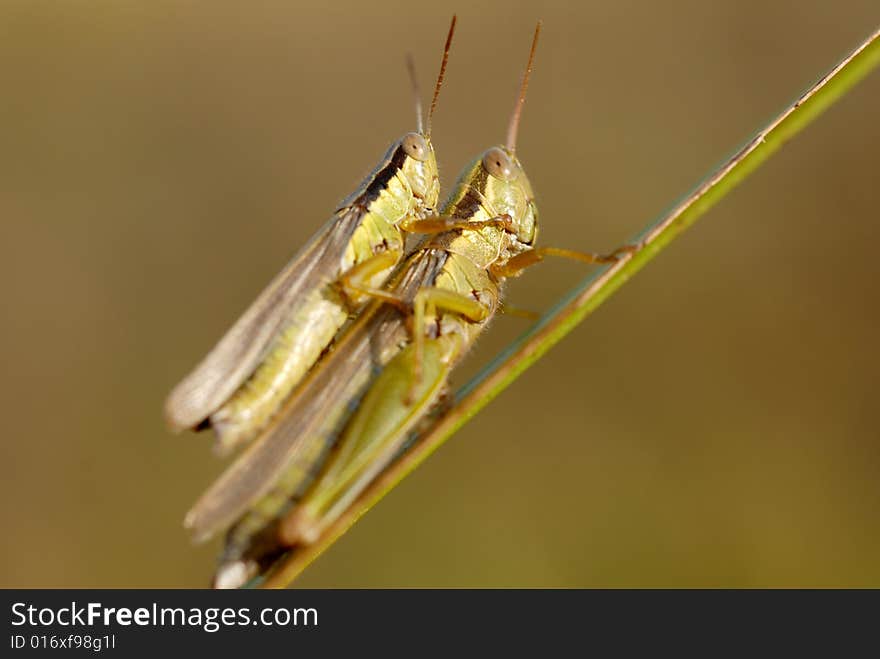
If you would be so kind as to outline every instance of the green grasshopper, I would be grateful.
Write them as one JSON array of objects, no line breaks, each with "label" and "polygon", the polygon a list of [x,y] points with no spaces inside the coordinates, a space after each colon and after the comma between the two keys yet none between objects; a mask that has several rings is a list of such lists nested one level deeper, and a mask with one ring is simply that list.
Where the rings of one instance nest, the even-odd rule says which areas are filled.
[{"label": "green grasshopper", "polygon": [[356,314],[368,300],[356,292],[362,287],[381,286],[402,258],[406,232],[421,233],[426,216],[434,214],[439,197],[439,174],[430,136],[431,121],[443,80],[456,21],[453,15],[427,120],[427,128],[423,126],[419,95],[411,59],[410,66],[416,98],[418,128],[394,142],[380,162],[306,246],[296,254],[196,368],[173,389],[164,405],[167,423],[173,430],[215,428],[218,452],[224,453],[251,440],[274,416],[292,390],[314,364],[350,316]]},{"label": "green grasshopper", "polygon": [[436,409],[446,389],[449,375],[500,307],[503,281],[551,254],[591,263],[609,263],[638,248],[629,245],[606,256],[535,246],[538,215],[531,186],[515,151],[518,127],[540,28],[539,22],[505,145],[489,148],[464,170],[437,221],[448,229],[424,241],[398,269],[385,289],[361,290],[377,299],[342,333],[338,342],[296,391],[275,421],[193,507],[186,522],[201,537],[232,524],[214,584],[219,587],[237,587],[270,569],[295,548],[315,542],[327,528],[400,453],[420,422]]}]

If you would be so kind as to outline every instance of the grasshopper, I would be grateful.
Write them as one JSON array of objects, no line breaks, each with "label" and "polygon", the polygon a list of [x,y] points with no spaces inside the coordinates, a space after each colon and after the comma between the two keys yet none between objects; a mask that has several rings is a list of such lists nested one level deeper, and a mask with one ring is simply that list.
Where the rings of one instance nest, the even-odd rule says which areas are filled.
[{"label": "grasshopper", "polygon": [[360,286],[381,286],[403,255],[406,232],[418,232],[427,215],[434,214],[439,197],[439,176],[435,154],[430,138],[431,121],[445,73],[456,20],[453,15],[425,128],[413,66],[409,59],[417,110],[418,128],[394,142],[378,165],[307,244],[295,255],[209,353],[172,391],[165,402],[165,418],[172,430],[214,428],[217,435],[217,451],[223,454],[250,441],[271,420],[292,390],[324,352],[344,323],[368,301],[357,293]]},{"label": "grasshopper", "polygon": [[500,308],[504,281],[551,254],[591,263],[608,263],[637,248],[629,245],[605,256],[535,246],[538,230],[538,213],[531,185],[515,152],[518,128],[540,29],[538,24],[505,144],[489,148],[466,167],[437,219],[447,230],[425,239],[403,262],[384,289],[361,289],[375,299],[344,332],[334,347],[302,383],[274,422],[206,493],[189,513],[186,523],[200,536],[232,524],[214,583],[218,587],[237,587],[268,571],[295,548],[315,542],[324,531],[403,450],[417,425],[436,409],[447,388],[448,376]]}]

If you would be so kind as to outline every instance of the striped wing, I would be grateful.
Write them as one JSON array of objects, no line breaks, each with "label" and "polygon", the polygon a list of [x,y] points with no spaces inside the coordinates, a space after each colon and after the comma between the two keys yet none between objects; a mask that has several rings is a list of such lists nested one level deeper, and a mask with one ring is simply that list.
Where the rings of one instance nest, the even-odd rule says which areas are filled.
[{"label": "striped wing", "polygon": [[169,426],[176,430],[196,427],[224,404],[256,369],[268,348],[283,329],[288,319],[296,314],[298,301],[304,299],[304,293],[335,279],[339,273],[341,256],[364,215],[363,207],[354,207],[341,211],[331,218],[309,243],[292,258],[284,268],[270,283],[195,369],[172,390],[165,403],[165,417]]}]

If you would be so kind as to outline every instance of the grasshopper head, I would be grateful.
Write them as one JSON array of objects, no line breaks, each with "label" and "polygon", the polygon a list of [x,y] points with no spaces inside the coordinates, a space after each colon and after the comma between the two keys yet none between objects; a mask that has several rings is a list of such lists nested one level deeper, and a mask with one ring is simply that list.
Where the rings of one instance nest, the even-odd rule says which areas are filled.
[{"label": "grasshopper head", "polygon": [[533,245],[537,236],[537,221],[538,215],[531,184],[519,160],[513,151],[504,146],[494,146],[485,151],[480,158],[479,163],[482,175],[477,177],[479,181],[482,195],[496,215],[508,215],[511,219],[511,232],[515,234],[518,244],[527,249]]},{"label": "grasshopper head", "polygon": [[439,175],[435,153],[429,137],[419,132],[412,132],[405,135],[399,142],[398,151],[403,159],[399,171],[409,184],[413,195],[421,201],[423,206],[429,208],[436,207],[439,197]]}]

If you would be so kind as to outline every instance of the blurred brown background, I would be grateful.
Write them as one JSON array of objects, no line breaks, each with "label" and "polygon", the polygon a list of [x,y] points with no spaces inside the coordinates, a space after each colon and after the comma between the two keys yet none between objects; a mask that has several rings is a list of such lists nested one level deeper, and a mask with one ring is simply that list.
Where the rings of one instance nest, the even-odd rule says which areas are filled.
[{"label": "blurred brown background", "polygon": [[[205,586],[218,547],[192,547],[181,525],[184,512],[223,465],[210,454],[208,436],[170,435],[160,419],[163,397],[375,162],[392,139],[415,126],[403,55],[413,50],[425,89],[432,84],[451,12],[461,20],[433,132],[446,187],[467,159],[502,138],[536,17],[546,22],[522,127],[519,151],[540,199],[543,244],[607,251],[633,236],[878,25],[877,0],[826,2],[741,1],[533,3],[506,1],[453,7],[435,3],[344,3],[331,8],[288,2],[4,2],[0,15],[0,104],[3,342],[0,586]],[[880,452],[877,423],[880,313],[877,309],[880,77],[876,72],[714,210],[465,428],[304,574],[302,586],[880,586]],[[548,262],[512,284],[510,302],[541,310],[584,274],[577,265]],[[526,327],[523,319],[502,318],[472,356],[470,372]]]}]

